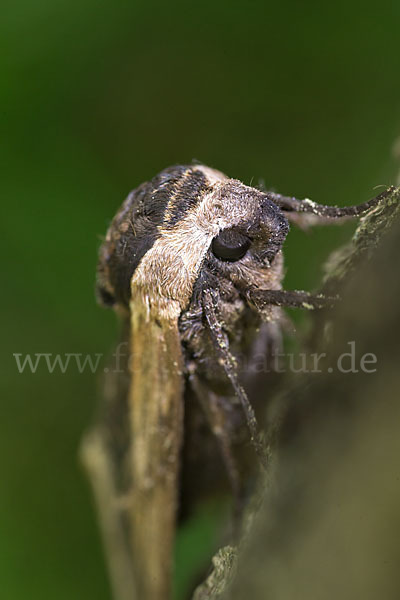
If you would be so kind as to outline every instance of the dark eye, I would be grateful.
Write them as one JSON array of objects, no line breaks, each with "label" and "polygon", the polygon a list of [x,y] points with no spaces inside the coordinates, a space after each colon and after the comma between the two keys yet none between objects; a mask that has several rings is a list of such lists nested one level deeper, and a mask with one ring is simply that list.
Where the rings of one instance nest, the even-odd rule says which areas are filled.
[{"label": "dark eye", "polygon": [[233,262],[239,260],[245,255],[250,246],[251,242],[248,237],[232,229],[222,230],[218,236],[213,239],[211,246],[212,252],[218,259]]}]

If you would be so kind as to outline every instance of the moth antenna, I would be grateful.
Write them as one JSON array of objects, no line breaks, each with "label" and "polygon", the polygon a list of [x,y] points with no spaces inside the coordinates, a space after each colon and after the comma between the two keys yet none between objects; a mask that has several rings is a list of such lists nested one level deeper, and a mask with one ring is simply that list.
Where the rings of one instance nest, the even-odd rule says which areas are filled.
[{"label": "moth antenna", "polygon": [[267,454],[266,449],[261,439],[254,410],[249,400],[245,391],[239,382],[234,358],[229,350],[229,343],[218,320],[216,312],[216,302],[215,293],[208,289],[203,290],[203,307],[212,342],[221,360],[225,372],[231,383],[238,398],[241,403],[246,419],[248,428],[250,432],[250,440],[265,470],[267,467]]},{"label": "moth antenna", "polygon": [[395,188],[393,185],[376,197],[364,203],[355,206],[343,207],[321,205],[309,199],[300,200],[294,197],[289,197],[267,191],[267,196],[279,207],[284,211],[290,212],[311,213],[321,217],[331,218],[352,217],[359,217],[378,205],[382,200],[392,193]]},{"label": "moth antenna", "polygon": [[290,290],[263,290],[256,288],[246,288],[245,293],[247,298],[257,309],[262,311],[266,306],[271,305],[306,309],[310,310],[326,308],[332,308],[340,297],[327,296],[323,294],[313,294],[299,290],[288,291]]}]

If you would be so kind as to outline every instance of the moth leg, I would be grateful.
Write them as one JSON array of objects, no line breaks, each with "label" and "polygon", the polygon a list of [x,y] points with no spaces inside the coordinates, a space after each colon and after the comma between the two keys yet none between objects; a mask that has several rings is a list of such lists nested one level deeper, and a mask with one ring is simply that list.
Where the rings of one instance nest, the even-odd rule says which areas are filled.
[{"label": "moth leg", "polygon": [[245,391],[239,381],[237,373],[236,361],[229,350],[229,341],[218,320],[216,310],[216,302],[215,291],[206,288],[203,293],[203,308],[212,341],[219,357],[226,374],[242,406],[250,434],[250,440],[260,460],[261,465],[266,469],[268,461],[267,450],[260,435],[254,410],[249,400]]},{"label": "moth leg", "polygon": [[80,457],[89,477],[98,513],[101,533],[111,582],[112,596],[114,600],[137,600],[130,550],[123,519],[124,509],[121,505],[121,495],[115,486],[113,464],[107,447],[102,434],[100,428],[95,428],[83,437],[80,450]]},{"label": "moth leg", "polygon": [[222,398],[204,386],[195,373],[190,373],[189,380],[191,385],[201,406],[210,428],[218,443],[222,458],[224,462],[232,491],[233,497],[233,510],[234,514],[235,530],[237,530],[244,503],[244,491],[236,459],[234,454],[232,442],[232,432],[229,423],[229,418],[228,411]]},{"label": "moth leg", "polygon": [[304,231],[308,231],[312,227],[330,225],[328,226],[337,225],[341,225],[345,222],[349,221],[353,217],[350,215],[346,215],[336,218],[328,217],[312,213],[300,212],[289,212],[284,209],[285,215],[289,222],[294,224],[295,226]]},{"label": "moth leg", "polygon": [[256,309],[261,311],[266,307],[270,305],[295,308],[300,308],[310,310],[326,308],[330,308],[334,306],[339,297],[330,297],[323,294],[313,294],[299,290],[288,291],[290,290],[264,290],[257,288],[249,288],[243,291],[250,303],[254,305]]},{"label": "moth leg", "polygon": [[359,217],[378,205],[384,199],[393,192],[394,187],[392,186],[376,197],[359,205],[343,207],[320,205],[309,199],[300,200],[294,197],[289,197],[267,191],[268,197],[284,211],[289,212],[311,213],[317,216],[325,218]]}]

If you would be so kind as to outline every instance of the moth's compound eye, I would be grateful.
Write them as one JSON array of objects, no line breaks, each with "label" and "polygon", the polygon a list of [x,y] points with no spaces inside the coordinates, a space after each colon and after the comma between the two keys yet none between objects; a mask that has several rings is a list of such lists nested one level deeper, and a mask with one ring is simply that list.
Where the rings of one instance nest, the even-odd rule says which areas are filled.
[{"label": "moth's compound eye", "polygon": [[246,253],[250,246],[251,242],[248,237],[232,229],[227,229],[220,232],[220,234],[214,238],[211,245],[211,249],[214,255],[220,260],[234,262],[240,260]]}]

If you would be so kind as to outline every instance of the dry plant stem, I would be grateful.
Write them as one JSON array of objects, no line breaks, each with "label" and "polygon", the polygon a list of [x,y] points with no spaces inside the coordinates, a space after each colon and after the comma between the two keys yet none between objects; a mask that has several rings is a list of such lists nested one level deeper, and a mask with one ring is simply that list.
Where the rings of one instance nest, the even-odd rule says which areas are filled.
[{"label": "dry plant stem", "polygon": [[373,253],[379,245],[383,236],[389,231],[398,217],[400,212],[400,187],[390,187],[378,197],[382,200],[368,213],[362,217],[353,237],[351,246],[344,248],[342,252],[335,253],[335,260],[330,261],[327,267],[327,274],[324,281],[323,292],[328,294],[341,288],[343,284],[350,280],[350,276],[355,273],[362,261],[371,257]]},{"label": "dry plant stem", "polygon": [[135,587],[131,558],[124,529],[120,504],[117,491],[114,482],[114,474],[108,450],[105,446],[100,429],[95,429],[84,437],[80,451],[81,460],[88,474],[94,495],[98,514],[101,533],[107,561],[112,591],[112,595],[115,600],[138,600]]},{"label": "dry plant stem", "polygon": [[130,416],[132,436],[131,459],[132,489],[130,513],[132,554],[137,587],[140,600],[167,600],[170,596],[178,488],[179,458],[183,426],[183,393],[182,360],[177,321],[167,320],[156,320],[149,317],[139,296],[131,301],[132,349],[132,382],[129,396]]}]

